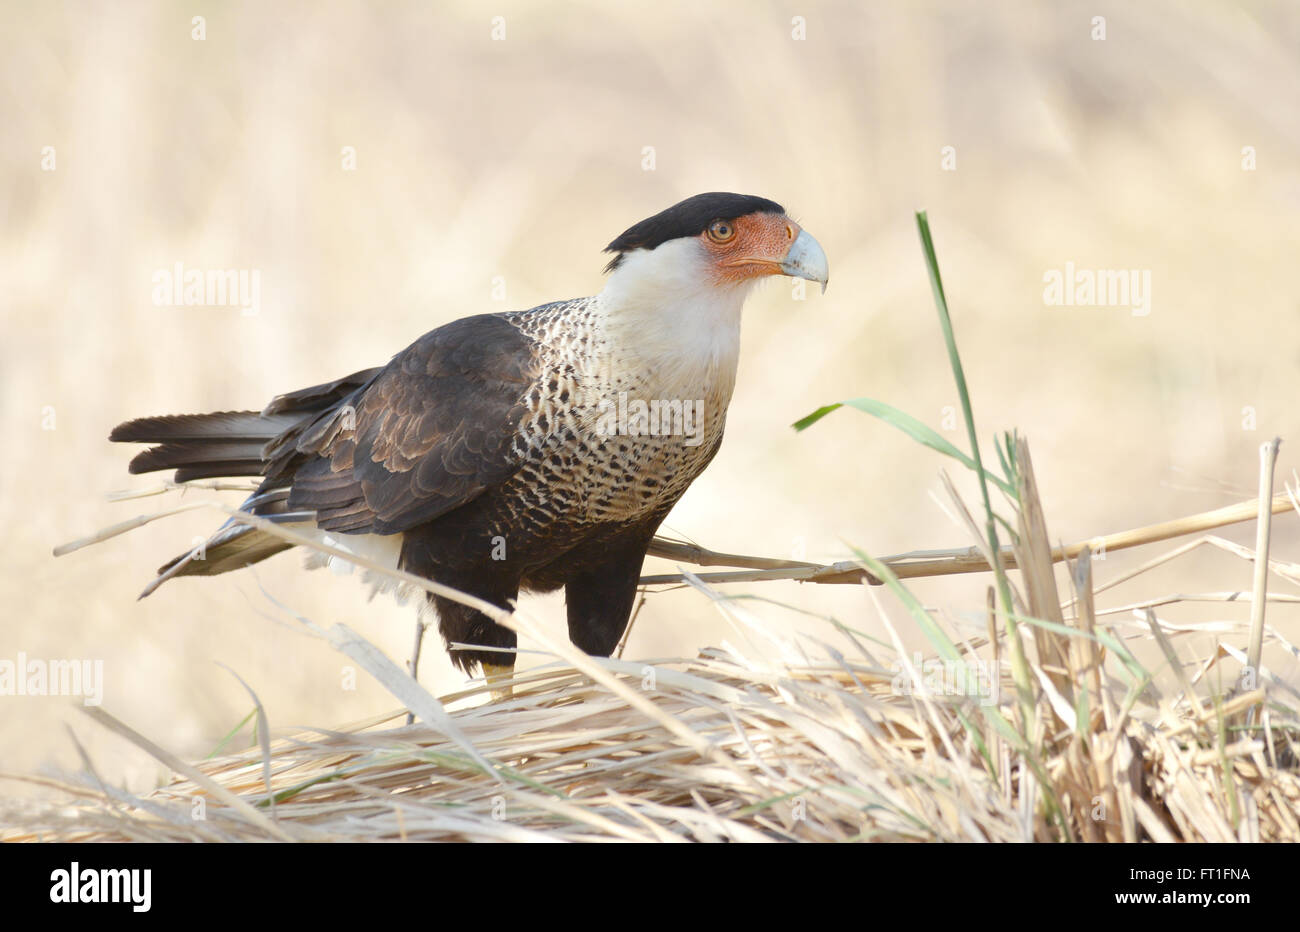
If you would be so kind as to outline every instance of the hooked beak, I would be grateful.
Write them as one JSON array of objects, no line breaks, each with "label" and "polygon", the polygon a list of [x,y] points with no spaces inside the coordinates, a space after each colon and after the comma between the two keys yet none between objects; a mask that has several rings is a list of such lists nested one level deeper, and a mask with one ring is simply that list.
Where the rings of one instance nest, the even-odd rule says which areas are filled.
[{"label": "hooked beak", "polygon": [[827,258],[820,244],[805,231],[801,230],[791,246],[780,266],[782,273],[788,276],[796,277],[818,282],[822,285],[822,294],[826,289],[829,275]]}]

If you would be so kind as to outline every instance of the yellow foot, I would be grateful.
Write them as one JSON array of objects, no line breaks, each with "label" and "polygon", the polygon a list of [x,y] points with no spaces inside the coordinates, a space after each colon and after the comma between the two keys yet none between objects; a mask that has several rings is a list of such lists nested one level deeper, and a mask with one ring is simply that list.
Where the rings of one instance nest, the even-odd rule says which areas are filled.
[{"label": "yellow foot", "polygon": [[512,698],[513,692],[512,686],[508,685],[499,686],[495,685],[511,679],[514,672],[513,666],[495,665],[484,663],[481,670],[488,685],[492,686],[491,694],[493,701],[502,701]]}]

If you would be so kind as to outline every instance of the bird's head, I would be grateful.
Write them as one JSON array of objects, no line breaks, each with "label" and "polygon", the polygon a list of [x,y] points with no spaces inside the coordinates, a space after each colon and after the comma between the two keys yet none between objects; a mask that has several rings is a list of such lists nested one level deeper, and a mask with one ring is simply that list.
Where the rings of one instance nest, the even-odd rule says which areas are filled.
[{"label": "bird's head", "polygon": [[696,398],[701,385],[713,385],[713,402],[725,408],[736,374],[742,305],[753,284],[776,275],[794,276],[826,284],[828,273],[827,257],[818,243],[785,213],[780,205],[764,198],[726,193],[709,193],[693,196],[629,228],[606,247],[616,255],[606,269],[612,273],[598,300],[617,345],[633,352],[656,377],[665,397]]},{"label": "bird's head", "polygon": [[744,291],[748,285],[772,275],[787,275],[821,283],[824,292],[828,277],[828,263],[822,247],[775,202],[759,197],[719,192],[695,195],[630,227],[605,248],[616,255],[606,267],[617,278],[677,285]]}]

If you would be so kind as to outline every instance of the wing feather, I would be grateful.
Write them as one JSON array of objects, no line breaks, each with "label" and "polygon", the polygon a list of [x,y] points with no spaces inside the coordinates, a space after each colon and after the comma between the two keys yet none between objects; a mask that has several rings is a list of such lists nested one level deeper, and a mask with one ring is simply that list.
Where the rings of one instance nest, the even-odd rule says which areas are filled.
[{"label": "wing feather", "polygon": [[533,342],[501,315],[481,315],[456,321],[429,333],[410,346],[340,406],[326,411],[297,435],[295,450],[306,457],[294,476],[288,507],[315,511],[322,529],[387,534],[408,530],[464,504],[513,475],[521,464],[512,452],[512,443],[528,410],[523,400],[541,372]]}]

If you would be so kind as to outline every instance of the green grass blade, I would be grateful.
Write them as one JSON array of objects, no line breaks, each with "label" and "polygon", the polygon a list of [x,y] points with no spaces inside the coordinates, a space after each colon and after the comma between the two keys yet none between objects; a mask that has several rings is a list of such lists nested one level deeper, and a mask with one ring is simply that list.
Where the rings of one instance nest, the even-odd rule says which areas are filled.
[{"label": "green grass blade", "polygon": [[[978,469],[975,461],[932,428],[913,416],[887,403],[872,398],[855,398],[820,408],[792,425],[798,431],[804,430],[838,408],[848,406],[869,414],[900,430],[916,441],[942,454],[958,461],[971,470]],[[987,474],[989,478],[1010,495],[1014,495],[1014,488],[993,474]]]},{"label": "green grass blade", "polygon": [[219,740],[216,746],[208,753],[204,759],[211,759],[219,755],[226,746],[242,729],[247,724],[254,718],[258,710],[254,708],[229,732]]},{"label": "green grass blade", "polygon": [[842,406],[840,403],[834,403],[820,408],[801,419],[795,422],[792,426],[796,431],[802,431]]}]

